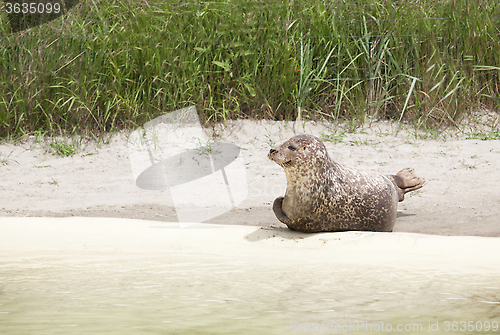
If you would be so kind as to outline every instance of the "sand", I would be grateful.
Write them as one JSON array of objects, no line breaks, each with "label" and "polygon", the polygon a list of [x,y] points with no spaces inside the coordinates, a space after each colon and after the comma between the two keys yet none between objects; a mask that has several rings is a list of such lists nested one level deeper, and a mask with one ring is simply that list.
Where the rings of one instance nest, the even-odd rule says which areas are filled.
[{"label": "sand", "polygon": [[[391,175],[406,167],[412,167],[429,182],[423,189],[408,195],[398,208],[398,218],[394,231],[438,235],[464,235],[494,237],[500,236],[500,173],[498,169],[500,162],[500,141],[464,140],[449,131],[442,132],[445,139],[421,139],[410,129],[387,122],[367,123],[352,133],[342,133],[344,126],[335,124],[306,122],[301,131],[315,135],[337,135],[340,141],[324,142],[333,160],[353,167]],[[130,133],[119,133],[108,137],[102,142],[79,140],[79,153],[71,157],[60,157],[52,154],[50,144],[54,139],[37,140],[33,136],[18,143],[4,143],[0,145],[0,217],[105,217],[143,219],[175,223],[177,217],[172,198],[168,190],[153,191],[141,189],[136,186],[132,172],[127,139]],[[274,216],[270,205],[276,197],[284,194],[286,182],[283,170],[266,157],[270,148],[293,136],[292,125],[284,122],[252,121],[228,121],[227,126],[215,129],[218,142],[238,145],[246,172],[248,194],[245,200],[229,211],[206,221],[210,223],[245,225],[265,227],[284,227]]]}]

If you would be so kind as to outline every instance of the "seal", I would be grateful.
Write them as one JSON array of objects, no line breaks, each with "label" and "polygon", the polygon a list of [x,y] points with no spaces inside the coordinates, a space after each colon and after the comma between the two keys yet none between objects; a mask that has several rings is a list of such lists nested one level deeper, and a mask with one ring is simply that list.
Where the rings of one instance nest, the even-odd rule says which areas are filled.
[{"label": "seal", "polygon": [[374,231],[387,232],[392,231],[397,217],[397,204],[404,200],[404,195],[409,192],[420,189],[426,184],[425,180],[416,176],[413,168],[406,168],[400,171],[395,175],[382,175],[356,170],[331,160],[325,146],[320,139],[311,135],[303,134],[292,137],[280,146],[272,149],[268,152],[268,157],[284,169],[287,180],[287,187],[285,196],[276,198],[273,205],[273,210],[277,218],[292,230],[303,232],[332,232],[353,230],[360,231]]}]

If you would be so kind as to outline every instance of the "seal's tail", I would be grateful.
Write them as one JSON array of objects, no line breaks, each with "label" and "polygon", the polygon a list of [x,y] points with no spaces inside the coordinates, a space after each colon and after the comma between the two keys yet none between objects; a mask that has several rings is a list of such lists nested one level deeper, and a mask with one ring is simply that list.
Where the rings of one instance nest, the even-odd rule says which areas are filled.
[{"label": "seal's tail", "polygon": [[397,173],[396,175],[389,175],[392,179],[394,183],[397,187],[399,196],[399,202],[404,201],[404,194],[413,191],[417,190],[425,186],[427,182],[423,178],[417,177],[413,168],[405,168]]}]

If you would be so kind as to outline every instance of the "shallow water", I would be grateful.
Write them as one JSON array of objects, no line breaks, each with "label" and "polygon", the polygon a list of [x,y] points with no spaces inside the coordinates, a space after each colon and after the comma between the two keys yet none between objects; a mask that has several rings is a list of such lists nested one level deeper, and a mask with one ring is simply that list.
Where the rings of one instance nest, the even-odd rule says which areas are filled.
[{"label": "shallow water", "polygon": [[[130,251],[121,245],[101,247],[82,238],[79,245],[69,237],[67,241],[75,248],[35,248],[21,245],[17,250],[11,249],[0,256],[0,328],[2,334],[272,334],[309,333],[378,333],[395,332],[398,326],[407,327],[405,334],[427,333],[430,327],[438,327],[439,333],[445,332],[446,321],[469,321],[480,322],[483,327],[489,322],[491,330],[473,333],[499,333],[500,311],[500,274],[450,273],[436,269],[414,271],[390,266],[349,264],[302,258],[297,252],[268,254],[263,261],[235,249],[234,254],[230,252],[200,252],[193,247],[167,247],[162,250],[140,243],[130,247]],[[497,322],[497,331],[492,331],[493,322]],[[420,324],[422,328],[413,328],[412,324]],[[457,331],[453,334],[472,333]]]},{"label": "shallow water", "polygon": [[300,328],[306,330],[308,324],[322,324],[323,331],[335,332],[335,325],[354,323],[363,331],[366,324],[390,323],[394,327],[399,324],[417,323],[427,327],[431,323],[448,321],[500,321],[500,277],[468,275],[452,276],[434,272],[422,273],[398,272],[385,269],[326,268],[320,264],[293,266],[286,264],[235,264],[232,260],[192,257],[181,254],[155,256],[145,255],[119,255],[103,260],[98,256],[66,255],[59,257],[31,257],[22,261],[1,264],[0,325],[3,334],[56,334],[79,333],[133,334],[140,333],[212,334],[259,333],[274,334],[289,333]]}]

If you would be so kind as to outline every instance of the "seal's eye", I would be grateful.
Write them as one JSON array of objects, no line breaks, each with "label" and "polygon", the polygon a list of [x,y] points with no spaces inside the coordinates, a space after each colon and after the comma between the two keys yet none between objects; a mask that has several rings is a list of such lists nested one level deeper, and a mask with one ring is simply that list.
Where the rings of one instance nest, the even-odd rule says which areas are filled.
[{"label": "seal's eye", "polygon": [[296,150],[296,148],[292,146],[289,146],[288,149],[294,151]]}]

